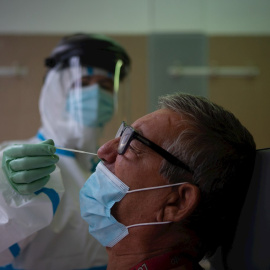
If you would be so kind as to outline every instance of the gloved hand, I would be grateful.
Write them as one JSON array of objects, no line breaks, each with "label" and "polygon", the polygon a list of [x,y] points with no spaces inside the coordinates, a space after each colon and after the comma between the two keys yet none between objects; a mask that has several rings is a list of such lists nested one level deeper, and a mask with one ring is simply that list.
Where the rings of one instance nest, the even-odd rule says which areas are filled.
[{"label": "gloved hand", "polygon": [[53,140],[50,139],[38,144],[15,144],[9,147],[3,152],[2,167],[6,175],[8,180],[14,189],[21,194],[30,194],[42,188],[49,181],[50,175],[56,168],[55,163],[58,162],[59,158],[58,156],[54,154],[56,150]]}]

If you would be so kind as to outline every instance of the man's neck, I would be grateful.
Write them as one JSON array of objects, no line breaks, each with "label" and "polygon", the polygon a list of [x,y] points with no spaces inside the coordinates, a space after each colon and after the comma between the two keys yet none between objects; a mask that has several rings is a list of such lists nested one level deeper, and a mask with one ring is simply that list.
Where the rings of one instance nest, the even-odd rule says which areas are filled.
[{"label": "man's neck", "polygon": [[[197,265],[196,260],[192,255],[185,253],[179,246],[174,248],[164,249],[159,249],[149,252],[142,252],[139,247],[137,252],[130,253],[133,251],[127,249],[125,253],[118,254],[114,252],[109,252],[109,262],[107,270],[120,270],[124,269],[129,270],[146,269],[150,270],[153,269],[184,269],[182,270],[189,269],[187,270],[196,269],[192,266]],[[157,268],[157,265],[163,267]]]},{"label": "man's neck", "polygon": [[[124,269],[126,270],[130,269],[139,263],[150,258],[154,258],[172,251],[173,250],[177,250],[177,255],[186,255],[192,262],[196,261],[197,253],[196,249],[197,243],[196,237],[192,235],[192,240],[190,237],[191,233],[187,233],[186,231],[171,234],[166,230],[165,225],[161,227],[157,226],[152,228],[134,228],[132,232],[112,248],[106,248],[109,256],[109,262],[107,270],[120,270]],[[186,269],[192,269],[191,267]]]},{"label": "man's neck", "polygon": [[170,270],[168,269],[191,270],[200,269],[196,261],[189,255],[183,253],[181,249],[177,249],[166,250],[160,250],[155,252],[143,254],[136,254],[136,256],[128,255],[119,257],[109,258],[109,262],[107,270],[118,270],[122,269],[133,270],[145,269],[150,270],[163,269]]}]

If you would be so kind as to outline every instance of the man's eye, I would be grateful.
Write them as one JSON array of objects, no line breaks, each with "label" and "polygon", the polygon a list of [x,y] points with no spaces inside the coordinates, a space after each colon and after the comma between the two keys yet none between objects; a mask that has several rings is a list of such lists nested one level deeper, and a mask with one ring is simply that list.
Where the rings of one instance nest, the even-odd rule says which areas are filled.
[{"label": "man's eye", "polygon": [[135,150],[131,145],[129,146],[130,150],[134,152]]},{"label": "man's eye", "polygon": [[130,144],[129,147],[131,151],[137,155],[141,154],[142,152],[140,149],[133,144],[134,145]]}]

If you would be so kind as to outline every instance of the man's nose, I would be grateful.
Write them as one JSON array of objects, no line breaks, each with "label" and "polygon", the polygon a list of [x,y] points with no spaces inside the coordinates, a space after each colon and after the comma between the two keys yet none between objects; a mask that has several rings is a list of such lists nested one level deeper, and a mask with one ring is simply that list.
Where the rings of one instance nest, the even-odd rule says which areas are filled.
[{"label": "man's nose", "polygon": [[118,154],[117,150],[120,138],[116,138],[107,142],[99,148],[97,153],[99,158],[103,161],[105,165],[108,165],[114,163]]}]

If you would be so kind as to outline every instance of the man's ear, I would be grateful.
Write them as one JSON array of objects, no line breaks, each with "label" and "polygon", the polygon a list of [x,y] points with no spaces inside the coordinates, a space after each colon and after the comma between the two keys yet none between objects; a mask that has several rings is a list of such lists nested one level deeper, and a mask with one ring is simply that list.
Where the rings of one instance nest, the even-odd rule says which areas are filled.
[{"label": "man's ear", "polygon": [[200,191],[198,187],[194,185],[189,183],[187,183],[180,185],[175,191],[175,192],[170,193],[167,197],[166,204],[164,204],[163,211],[158,217],[159,221],[167,221],[178,222],[184,219],[192,213],[198,204],[200,199]]}]

